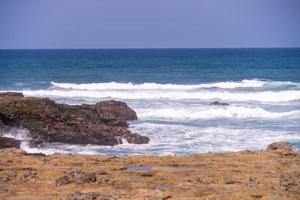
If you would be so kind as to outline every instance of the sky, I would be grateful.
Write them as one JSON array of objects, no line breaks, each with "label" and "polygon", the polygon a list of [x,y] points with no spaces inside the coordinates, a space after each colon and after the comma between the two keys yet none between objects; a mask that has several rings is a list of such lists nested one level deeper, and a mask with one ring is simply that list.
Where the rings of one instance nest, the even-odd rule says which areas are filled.
[{"label": "sky", "polygon": [[300,0],[0,0],[0,49],[29,49],[52,48],[56,49],[65,48],[233,48],[262,47],[300,47]]}]

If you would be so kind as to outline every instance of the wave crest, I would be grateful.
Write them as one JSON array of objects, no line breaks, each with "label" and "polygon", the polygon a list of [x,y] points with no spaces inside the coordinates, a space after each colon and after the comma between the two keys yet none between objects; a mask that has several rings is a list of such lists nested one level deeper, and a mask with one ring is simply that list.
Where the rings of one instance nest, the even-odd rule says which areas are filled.
[{"label": "wave crest", "polygon": [[247,101],[270,102],[284,102],[291,101],[300,100],[300,90],[275,91],[255,92],[248,92],[208,91],[142,91],[118,91],[114,90],[110,91],[93,91],[71,90],[23,90],[21,91],[13,91],[16,92],[21,92],[27,96],[50,97],[77,98],[84,98],[107,99],[112,99],[110,98],[127,100],[130,99],[137,100],[146,99],[156,99],[179,100],[214,100],[237,101]]},{"label": "wave crest", "polygon": [[189,107],[176,109],[177,108],[150,109],[140,109],[136,111],[139,113],[139,117],[143,120],[159,120],[163,119],[172,120],[194,120],[201,119],[222,118],[242,118],[240,119],[247,118],[271,118],[294,117],[300,117],[300,111],[278,112],[271,112],[259,107],[250,108],[246,107],[238,106],[230,106],[225,108],[193,108]]},{"label": "wave crest", "polygon": [[67,83],[63,83],[51,82],[51,85],[57,88],[69,89],[82,90],[137,90],[135,89],[142,90],[159,90],[163,89],[168,90],[186,90],[206,88],[217,88],[228,89],[241,88],[262,87],[269,82],[258,80],[246,80],[248,79],[240,81],[234,82],[235,81],[221,82],[203,84],[185,85],[173,84],[169,84],[147,83],[137,84],[129,83],[119,83],[115,82],[103,83],[87,83],[83,84]]}]

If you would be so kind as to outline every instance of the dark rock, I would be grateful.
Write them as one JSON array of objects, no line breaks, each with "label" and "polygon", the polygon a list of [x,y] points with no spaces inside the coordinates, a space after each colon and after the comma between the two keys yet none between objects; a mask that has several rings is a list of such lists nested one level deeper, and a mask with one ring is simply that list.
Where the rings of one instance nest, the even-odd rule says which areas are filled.
[{"label": "dark rock", "polygon": [[225,184],[236,184],[238,182],[232,179],[227,179],[229,180],[225,180]]},{"label": "dark rock", "polygon": [[112,101],[105,101],[96,103],[98,104],[92,105],[88,105],[84,104],[79,106],[81,108],[90,110],[96,113],[97,113],[98,117],[102,122],[111,126],[128,127],[128,125],[127,121],[132,120],[136,120],[137,118],[135,111],[128,107],[126,103],[118,101],[110,100]]},{"label": "dark rock", "polygon": [[0,97],[3,96],[18,97],[23,97],[25,96],[21,93],[15,92],[3,92],[5,93],[0,93]]},{"label": "dark rock", "polygon": [[136,120],[137,118],[135,111],[128,107],[126,103],[120,101],[110,100],[111,101],[106,101],[98,102],[97,104],[93,105],[82,105],[78,107],[90,109],[91,110],[96,111],[96,112],[100,118],[113,119],[126,120],[124,121],[131,120]]},{"label": "dark rock", "polygon": [[21,142],[19,140],[11,139],[13,138],[0,137],[0,149],[7,148],[20,148],[20,146]]},{"label": "dark rock", "polygon": [[96,174],[97,173],[86,173],[88,174],[83,173],[81,174],[77,175],[79,176],[74,177],[74,182],[77,184],[81,184],[95,182],[97,181]]},{"label": "dark rock", "polygon": [[273,151],[278,152],[292,152],[293,150],[292,146],[289,143],[281,141],[282,142],[276,142],[269,145],[267,147],[266,151],[275,152]]},{"label": "dark rock", "polygon": [[300,194],[300,174],[299,172],[295,172],[293,173],[282,175],[279,178],[280,182],[280,186],[286,191],[292,192],[296,192],[296,193]]},{"label": "dark rock", "polygon": [[229,103],[222,102],[216,101],[213,102],[208,105],[222,106],[229,106]]},{"label": "dark rock", "polygon": [[262,194],[251,194],[250,196],[257,199],[260,198],[264,197],[263,196]]},{"label": "dark rock", "polygon": [[60,186],[61,185],[65,185],[71,183],[71,181],[70,181],[68,176],[64,175],[66,176],[58,177],[60,178],[56,179],[56,185]]},{"label": "dark rock", "polygon": [[26,153],[23,155],[30,156],[35,156],[42,157],[46,157],[46,154],[40,153]]},{"label": "dark rock", "polygon": [[153,177],[153,175],[154,174],[150,173],[144,172],[146,173],[141,173],[140,176],[145,177]]},{"label": "dark rock", "polygon": [[30,170],[28,171],[24,174],[23,180],[26,181],[33,181],[37,179],[37,172],[35,171]]},{"label": "dark rock", "polygon": [[1,194],[6,193],[8,193],[12,191],[10,184],[6,181],[1,181],[0,179],[0,196],[1,198]]},{"label": "dark rock", "polygon": [[80,170],[72,170],[65,173],[67,174],[61,177],[56,180],[56,185],[65,185],[71,183],[79,184],[92,183],[97,181],[96,173],[95,172],[89,173],[84,172]]},{"label": "dark rock", "polygon": [[17,173],[14,171],[8,171],[6,172],[2,175],[0,176],[0,180],[4,182],[8,182],[9,181],[13,178],[16,177]]},{"label": "dark rock", "polygon": [[116,137],[126,139],[128,143],[144,144],[149,142],[149,138],[135,133],[131,133],[127,128],[128,125],[126,120],[132,120],[137,119],[136,113],[125,104],[125,103],[117,101],[108,101],[100,102],[94,105],[85,105],[75,106],[63,104],[57,104],[53,101],[45,98],[24,97],[18,93],[19,94],[7,94],[2,93],[0,96],[0,119],[2,126],[15,127],[21,126],[29,130],[31,146],[38,146],[45,142],[59,142],[77,144],[117,145],[118,143]]},{"label": "dark rock", "polygon": [[74,192],[76,193],[72,194],[65,199],[66,200],[106,200],[110,199],[110,196],[109,195],[101,194],[97,192],[86,192],[88,193]]},{"label": "dark rock", "polygon": [[172,196],[170,195],[168,195],[164,197],[163,196],[162,200],[166,200],[172,198]]}]

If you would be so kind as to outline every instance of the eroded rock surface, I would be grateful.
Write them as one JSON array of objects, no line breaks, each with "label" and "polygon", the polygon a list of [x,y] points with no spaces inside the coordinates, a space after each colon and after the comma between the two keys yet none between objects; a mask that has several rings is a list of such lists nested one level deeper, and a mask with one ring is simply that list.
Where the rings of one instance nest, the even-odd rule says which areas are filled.
[{"label": "eroded rock surface", "polygon": [[293,150],[292,146],[289,143],[281,141],[280,142],[276,142],[269,145],[268,146],[266,150],[267,151],[283,152],[292,152]]},{"label": "eroded rock surface", "polygon": [[130,143],[140,144],[149,142],[149,138],[135,133],[131,133],[127,128],[128,127],[127,120],[132,120],[137,119],[136,113],[123,102],[115,101],[108,101],[100,102],[94,105],[81,105],[75,106],[63,104],[58,104],[49,99],[43,98],[25,97],[20,93],[2,93],[0,96],[0,128],[18,127],[19,126],[28,129],[30,133],[31,145],[35,146],[47,142],[58,142],[78,144],[115,145],[119,143],[119,137],[124,138]]},{"label": "eroded rock surface", "polygon": [[300,199],[300,153],[295,151],[291,154],[283,154],[276,151],[248,151],[228,153],[210,153],[186,156],[124,156],[118,157],[59,154],[44,156],[29,155],[20,151],[9,151],[3,148],[0,152],[0,199],[15,200],[28,199],[32,200],[51,199],[85,200],[90,199],[179,199],[227,199],[237,200],[244,199],[254,199],[291,200]]}]

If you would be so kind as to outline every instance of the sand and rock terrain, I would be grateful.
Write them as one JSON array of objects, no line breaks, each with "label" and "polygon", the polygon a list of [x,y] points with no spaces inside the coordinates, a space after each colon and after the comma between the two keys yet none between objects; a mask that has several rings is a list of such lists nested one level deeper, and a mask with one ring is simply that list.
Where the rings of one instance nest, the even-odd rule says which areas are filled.
[{"label": "sand and rock terrain", "polygon": [[130,156],[118,157],[57,154],[46,156],[42,154],[28,154],[20,150],[9,148],[0,150],[0,199],[24,200],[47,199],[83,200],[88,199],[158,199],[162,200],[171,199],[268,199],[273,200],[300,199],[300,153],[292,151],[290,145],[280,142],[269,146],[266,151],[253,152],[247,151],[228,153],[210,153],[186,156]]}]

